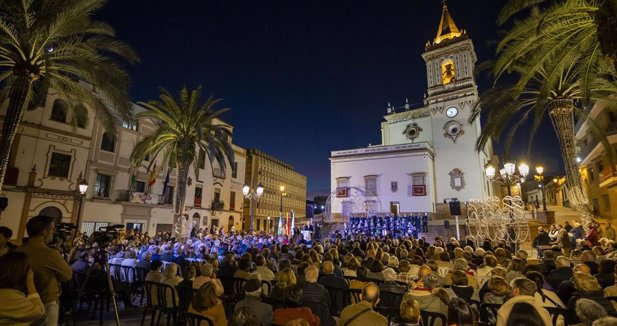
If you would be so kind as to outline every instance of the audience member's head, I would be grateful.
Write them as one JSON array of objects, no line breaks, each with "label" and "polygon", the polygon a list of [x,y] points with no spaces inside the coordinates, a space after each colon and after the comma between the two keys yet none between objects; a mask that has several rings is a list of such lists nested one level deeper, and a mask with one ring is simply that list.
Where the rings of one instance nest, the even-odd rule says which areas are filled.
[{"label": "audience member's head", "polygon": [[213,273],[213,267],[211,264],[207,263],[200,265],[200,270],[201,276],[207,277],[211,277]]},{"label": "audience member's head", "polygon": [[307,321],[301,318],[293,320],[292,320],[288,322],[287,323],[285,326],[310,326],[311,324]]},{"label": "audience member's head", "polygon": [[498,296],[505,296],[509,294],[511,290],[511,289],[505,278],[504,278],[500,276],[493,276],[489,279],[488,284],[488,286],[492,293]]},{"label": "audience member's head", "polygon": [[512,296],[524,295],[529,296],[534,296],[537,290],[536,283],[529,279],[523,277],[519,277],[512,280],[511,285],[512,288],[511,293]]},{"label": "audience member's head", "polygon": [[261,283],[261,281],[257,279],[250,279],[246,281],[244,285],[245,293],[247,296],[256,297],[260,297],[262,292]]},{"label": "audience member's head", "polygon": [[582,292],[587,292],[600,291],[601,287],[597,279],[593,276],[589,274],[582,272],[575,272],[573,276],[573,284],[576,290]]},{"label": "audience member's head", "polygon": [[590,325],[594,326],[617,326],[617,318],[610,316],[605,316],[595,321]]},{"label": "audience member's head", "polygon": [[380,299],[379,296],[379,287],[373,283],[371,282],[369,283],[363,287],[362,296],[362,300],[369,302],[373,307],[377,305],[378,304]]},{"label": "audience member's head", "polygon": [[163,265],[162,261],[158,260],[154,260],[156,261],[152,261],[150,265],[150,270],[153,271],[160,271],[161,266]]},{"label": "audience member's head", "polygon": [[28,234],[29,238],[37,238],[41,237],[48,242],[52,240],[54,229],[54,218],[47,216],[39,215],[32,218],[27,222],[26,227]]},{"label": "audience member's head", "polygon": [[385,282],[392,282],[396,281],[397,277],[397,273],[391,268],[389,267],[383,270],[385,271],[382,272],[382,276]]},{"label": "audience member's head", "polygon": [[581,298],[576,301],[576,305],[575,310],[576,310],[576,314],[583,324],[587,326],[590,326],[592,322],[601,318],[607,316],[607,312],[603,306],[596,302],[585,298]]},{"label": "audience member's head", "polygon": [[30,268],[28,262],[27,257],[24,253],[18,252],[10,252],[0,257],[0,279],[0,289],[11,289],[25,292],[26,288],[26,280],[28,272]]},{"label": "audience member's head", "polygon": [[247,306],[243,306],[238,308],[231,317],[229,321],[228,326],[261,326],[258,318],[254,312],[251,308]]},{"label": "audience member's head", "polygon": [[546,326],[540,315],[534,306],[529,303],[525,302],[516,302],[512,307],[512,309],[506,321],[506,326]]},{"label": "audience member's head", "polygon": [[201,286],[195,294],[192,301],[192,305],[195,310],[199,312],[209,309],[215,306],[219,301],[216,295],[215,291],[215,287],[214,283],[210,282],[206,282]]},{"label": "audience member's head", "polygon": [[[334,264],[330,261],[324,261],[323,266],[322,264],[323,273],[326,275],[330,275],[334,274]],[[305,272],[306,274],[306,271]]]},{"label": "audience member's head", "polygon": [[400,306],[400,310],[399,314],[402,322],[414,324],[419,324],[420,316],[420,310],[419,303],[415,300],[402,300]]},{"label": "audience member's head", "polygon": [[314,265],[309,265],[305,270],[304,272],[305,276],[305,282],[310,283],[316,283],[318,279],[319,272],[318,268]]},{"label": "audience member's head", "polygon": [[[556,265],[556,267],[560,268],[568,267],[568,269],[571,265],[570,259],[568,257],[564,256],[558,256],[555,261]],[[546,253],[545,254],[546,256]]]},{"label": "audience member's head", "polygon": [[163,274],[165,278],[171,278],[175,276],[177,276],[178,269],[178,265],[174,263],[170,263],[165,266]]},{"label": "audience member's head", "polygon": [[477,321],[477,314],[475,310],[466,302],[462,299],[458,298],[454,298],[449,301],[448,306],[447,320],[450,325],[455,324],[458,326],[474,326]]},{"label": "audience member's head", "polygon": [[579,272],[587,274],[591,274],[591,270],[589,266],[585,264],[581,263],[580,264],[576,264],[573,268],[573,273]]}]

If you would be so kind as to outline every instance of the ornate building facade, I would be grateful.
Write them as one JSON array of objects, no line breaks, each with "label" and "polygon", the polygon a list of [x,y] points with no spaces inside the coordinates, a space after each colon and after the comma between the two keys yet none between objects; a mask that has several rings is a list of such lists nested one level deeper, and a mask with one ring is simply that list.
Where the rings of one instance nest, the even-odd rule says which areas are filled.
[{"label": "ornate building facade", "polygon": [[[115,135],[106,131],[97,119],[95,112],[81,106],[73,110],[85,110],[87,118],[82,118],[78,115],[72,116],[66,101],[50,91],[44,102],[38,107],[25,113],[13,146],[3,192],[8,198],[8,206],[0,217],[0,224],[13,229],[18,240],[25,236],[25,226],[28,219],[39,214],[55,217],[57,222],[77,223],[78,215],[82,215],[80,228],[89,234],[101,226],[122,224],[126,227],[153,233],[163,231],[172,231],[174,227],[173,208],[176,186],[176,170],[169,171],[158,162],[144,162],[138,169],[131,169],[130,155],[135,145],[158,126],[152,121],[143,118],[136,123],[123,122],[117,125]],[[233,225],[240,228],[242,205],[242,189],[245,173],[246,150],[232,144],[235,152],[235,162],[232,167],[229,163],[224,174],[220,167],[207,165],[202,153],[199,162],[199,176],[195,175],[191,167],[184,214],[189,214],[196,226],[206,228],[214,225],[229,230]],[[84,179],[89,186],[81,206],[78,184]],[[145,109],[134,104],[133,109],[137,112]]]},{"label": "ornate building facade", "polygon": [[[245,180],[251,189],[256,189],[260,182],[264,188],[263,196],[253,202],[254,208],[254,221],[253,229],[257,231],[266,231],[277,227],[279,218],[283,216],[283,222],[294,214],[296,223],[305,223],[306,213],[307,177],[294,170],[293,166],[257,149],[247,149],[246,170]],[[244,218],[243,229],[249,230],[251,207],[251,201],[247,198],[244,203]],[[281,186],[285,188],[281,193]]]},{"label": "ornate building facade", "polygon": [[474,149],[481,130],[479,115],[470,121],[479,97],[474,75],[476,59],[473,43],[465,31],[457,28],[445,4],[436,37],[427,43],[422,57],[426,63],[427,89],[423,107],[412,109],[408,103],[397,109],[388,104],[387,112],[381,125],[382,144],[358,149],[331,151],[331,187],[333,191],[330,206],[332,217],[336,219],[364,211],[376,214],[398,214],[428,213],[432,215],[447,215],[447,206],[443,201],[456,198],[462,201],[485,198],[493,193],[492,185],[484,174],[484,167],[492,157],[492,144],[488,144],[484,150],[479,152]]}]

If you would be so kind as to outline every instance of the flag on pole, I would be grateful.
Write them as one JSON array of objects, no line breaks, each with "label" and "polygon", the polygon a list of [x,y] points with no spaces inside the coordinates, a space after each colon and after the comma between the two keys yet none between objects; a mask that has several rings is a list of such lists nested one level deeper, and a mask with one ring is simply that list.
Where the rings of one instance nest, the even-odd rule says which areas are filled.
[{"label": "flag on pole", "polygon": [[292,234],[293,234],[295,227],[295,214],[293,210],[290,212],[291,216],[291,225],[290,229]]},{"label": "flag on pole", "polygon": [[157,168],[156,163],[155,161],[153,168],[150,172],[148,182],[148,187],[150,194],[152,191],[152,187],[155,183],[156,181],[156,177],[157,173],[156,170]]},{"label": "flag on pole", "polygon": [[282,216],[279,216],[277,231],[277,232],[279,236],[282,235],[283,230],[282,227]]},{"label": "flag on pole", "polygon": [[136,176],[134,172],[131,177],[131,182],[130,187],[132,193],[134,190],[134,189],[136,182]]},{"label": "flag on pole", "polygon": [[162,195],[164,196],[166,193],[169,181],[170,181],[170,168],[168,168],[167,171],[163,187]]}]

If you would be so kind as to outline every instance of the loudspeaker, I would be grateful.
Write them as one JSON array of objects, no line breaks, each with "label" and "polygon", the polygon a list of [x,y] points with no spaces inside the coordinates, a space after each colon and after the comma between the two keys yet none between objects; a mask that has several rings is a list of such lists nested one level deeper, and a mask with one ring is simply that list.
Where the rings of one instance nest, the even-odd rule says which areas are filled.
[{"label": "loudspeaker", "polygon": [[453,216],[460,216],[461,214],[461,205],[460,201],[450,201],[449,203],[450,215]]},{"label": "loudspeaker", "polygon": [[444,220],[444,227],[445,229],[449,229],[450,227],[450,221],[448,220]]}]

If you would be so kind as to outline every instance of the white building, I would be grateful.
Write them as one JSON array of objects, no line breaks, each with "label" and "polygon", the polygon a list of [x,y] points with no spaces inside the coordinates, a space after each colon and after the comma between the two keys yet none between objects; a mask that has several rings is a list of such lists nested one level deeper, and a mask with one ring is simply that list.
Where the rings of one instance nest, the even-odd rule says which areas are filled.
[{"label": "white building", "polygon": [[[73,119],[63,99],[58,98],[54,92],[50,91],[45,101],[39,107],[25,113],[14,142],[3,192],[8,198],[8,206],[0,218],[0,225],[10,227],[19,240],[26,235],[25,226],[29,218],[41,214],[52,216],[59,222],[76,223],[80,208],[80,197],[78,185],[82,176],[89,184],[82,209],[81,229],[89,233],[101,226],[120,224],[152,234],[158,231],[171,231],[173,227],[173,204],[176,187],[176,171],[171,171],[166,191],[162,193],[168,169],[156,161],[156,181],[149,187],[150,175],[146,168],[149,162],[145,162],[138,170],[131,169],[130,155],[135,145],[147,135],[155,131],[156,125],[148,119],[141,119],[137,124],[125,123],[118,124],[115,136],[106,132],[93,111],[89,111],[88,118],[72,123]],[[190,215],[197,226],[206,228],[215,225],[228,230],[233,224],[239,229],[241,225],[243,200],[242,191],[245,175],[246,151],[234,144],[235,162],[233,169],[228,163],[225,175],[220,169],[201,162],[199,177],[195,176],[191,167],[184,214]],[[133,104],[135,112],[145,109]],[[89,110],[81,105],[77,110]]]},{"label": "white building", "polygon": [[335,195],[331,202],[331,213],[335,219],[365,212],[381,214],[405,214],[426,212],[439,215],[447,212],[444,200],[456,198],[462,201],[484,198],[492,193],[492,185],[484,174],[484,167],[492,156],[492,144],[488,144],[484,151],[476,152],[475,145],[481,130],[479,116],[469,121],[479,97],[474,75],[476,56],[472,42],[464,31],[458,29],[444,4],[437,36],[432,42],[428,42],[422,57],[426,63],[428,87],[423,107],[412,109],[407,102],[401,109],[396,109],[389,104],[381,126],[382,144],[365,148],[331,151],[331,188]]}]

